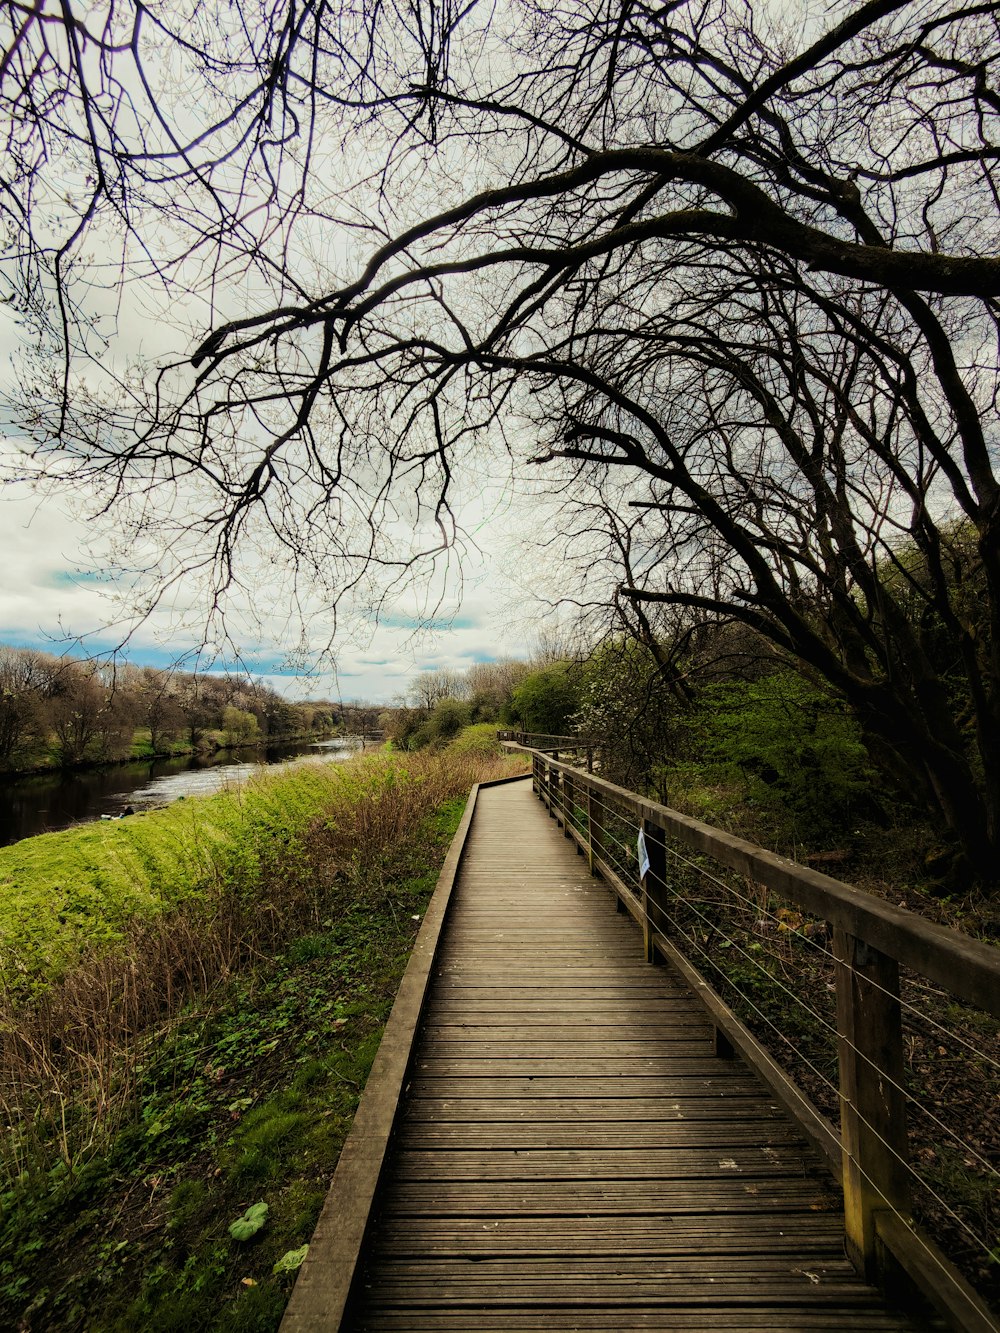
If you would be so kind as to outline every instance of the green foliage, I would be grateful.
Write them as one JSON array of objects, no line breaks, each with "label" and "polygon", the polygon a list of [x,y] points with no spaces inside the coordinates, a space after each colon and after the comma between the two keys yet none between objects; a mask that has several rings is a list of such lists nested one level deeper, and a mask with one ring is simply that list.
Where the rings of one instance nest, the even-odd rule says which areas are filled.
[{"label": "green foliage", "polygon": [[205,1181],[198,1179],[188,1179],[180,1182],[172,1191],[169,1202],[169,1224],[172,1229],[182,1229],[192,1224],[203,1210],[208,1200],[208,1188]]},{"label": "green foliage", "polygon": [[487,756],[500,755],[502,751],[497,739],[497,724],[493,722],[481,722],[463,728],[448,745],[449,753],[462,754],[477,754]]},{"label": "green foliage", "polygon": [[92,823],[57,833],[42,835],[0,849],[0,957],[7,979],[22,987],[34,978],[52,980],[85,946],[119,939],[127,922],[137,916],[151,917],[240,882],[244,891],[261,880],[279,855],[286,861],[301,856],[301,839],[324,802],[352,789],[352,766],[305,765],[280,774],[264,774],[239,788],[209,797],[186,800],[136,819]]},{"label": "green foliage", "polygon": [[238,746],[256,743],[261,735],[258,719],[253,713],[241,710],[231,705],[224,709],[222,718],[224,738],[226,746]]},{"label": "green foliage", "polygon": [[860,730],[843,705],[834,697],[793,672],[783,672],[749,682],[735,682],[708,688],[701,698],[697,719],[705,757],[746,785],[750,799],[784,817],[796,837],[817,837],[840,829],[858,805],[871,799],[871,770]]},{"label": "green foliage", "polygon": [[428,719],[418,727],[409,740],[409,749],[419,749],[429,745],[437,745],[448,742],[458,735],[471,721],[471,710],[469,704],[453,698],[442,698],[435,703]]},{"label": "green foliage", "polygon": [[579,734],[600,741],[603,775],[612,781],[637,790],[650,786],[657,792],[657,769],[664,759],[676,755],[685,716],[647,647],[633,640],[617,640],[601,644],[583,664],[575,724]]},{"label": "green foliage", "polygon": [[297,1249],[288,1251],[272,1266],[272,1273],[281,1274],[295,1272],[303,1263],[308,1253],[309,1245],[305,1244]]},{"label": "green foliage", "polygon": [[[455,796],[401,830],[394,824],[383,832],[398,841],[396,866],[419,864],[420,870],[391,881],[358,879],[328,904],[311,930],[273,956],[255,956],[253,966],[191,1005],[170,1024],[149,1032],[132,1055],[140,1077],[134,1119],[124,1121],[104,1155],[87,1163],[14,1183],[0,1197],[0,1326],[130,1333],[133,1329],[275,1331],[322,1206],[331,1173],[379,1044],[380,1036],[445,850],[465,803]],[[346,775],[336,816],[344,821],[353,804],[369,809],[375,795],[409,790],[377,760],[372,769]],[[303,840],[302,853],[315,858],[314,873],[325,868],[326,843]],[[246,1188],[258,1170],[267,1190]]]},{"label": "green foliage", "polygon": [[557,662],[529,674],[513,690],[513,709],[524,730],[537,733],[562,735],[566,733],[579,702],[578,684],[573,665],[567,662]]},{"label": "green foliage", "polygon": [[229,1233],[234,1239],[241,1242],[251,1239],[262,1229],[266,1221],[270,1206],[265,1202],[261,1201],[247,1208],[243,1215],[229,1225]]}]

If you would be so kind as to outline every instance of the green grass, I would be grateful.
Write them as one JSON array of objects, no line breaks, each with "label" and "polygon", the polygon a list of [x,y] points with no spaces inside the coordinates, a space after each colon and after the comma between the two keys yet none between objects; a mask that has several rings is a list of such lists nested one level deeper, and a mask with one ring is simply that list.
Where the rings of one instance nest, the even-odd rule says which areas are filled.
[{"label": "green grass", "polygon": [[[443,803],[396,847],[392,865],[381,860],[378,878],[349,886],[314,930],[287,942],[279,952],[190,1006],[166,1029],[144,1040],[135,1112],[106,1152],[68,1173],[57,1162],[44,1178],[24,1182],[0,1197],[0,1327],[73,1330],[274,1330],[280,1319],[295,1276],[271,1271],[282,1256],[308,1243],[381,1034],[441,861],[465,802],[458,796]],[[253,1238],[239,1242],[229,1232],[230,1224],[258,1201],[269,1205],[266,1223]],[[254,829],[265,824],[272,792],[253,796]],[[388,779],[370,774],[349,778],[357,797]]]},{"label": "green grass", "polygon": [[301,855],[301,839],[320,809],[338,797],[343,801],[363,796],[387,778],[368,763],[323,766],[307,764],[279,774],[263,774],[242,785],[210,797],[181,800],[152,814],[115,821],[98,821],[74,829],[33,837],[0,850],[0,968],[18,985],[56,978],[87,945],[117,940],[130,919],[157,915],[207,891],[239,884],[244,892],[281,859],[289,860]]}]

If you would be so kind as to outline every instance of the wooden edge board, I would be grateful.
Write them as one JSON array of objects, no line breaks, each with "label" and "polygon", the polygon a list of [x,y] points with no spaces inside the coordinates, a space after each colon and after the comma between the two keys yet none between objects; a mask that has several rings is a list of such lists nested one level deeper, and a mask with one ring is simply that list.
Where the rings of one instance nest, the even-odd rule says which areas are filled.
[{"label": "wooden edge board", "polygon": [[944,1318],[950,1327],[963,1333],[997,1333],[1000,1323],[975,1290],[926,1234],[894,1213],[884,1210],[875,1213],[875,1226],[879,1240],[909,1281],[918,1288]]},{"label": "wooden edge board", "polygon": [[929,920],[912,911],[892,905],[859,888],[799,864],[552,757],[511,742],[503,742],[506,749],[539,754],[546,764],[568,774],[581,794],[589,788],[626,806],[638,823],[646,819],[687,846],[767,886],[798,907],[841,928],[971,1004],[1000,1017],[1000,949]]},{"label": "wooden edge board", "polygon": [[474,784],[426,911],[349,1132],[344,1143],[326,1199],[280,1326],[280,1333],[333,1332],[341,1326],[354,1283],[376,1193],[386,1161],[387,1150],[408,1072],[440,938],[481,788],[523,779],[529,774]]}]

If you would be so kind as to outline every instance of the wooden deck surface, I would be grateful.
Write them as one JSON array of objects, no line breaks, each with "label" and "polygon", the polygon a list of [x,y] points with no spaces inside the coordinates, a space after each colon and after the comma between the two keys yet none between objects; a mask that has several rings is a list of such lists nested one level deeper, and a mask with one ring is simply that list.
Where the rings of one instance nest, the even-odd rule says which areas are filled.
[{"label": "wooden deck surface", "polygon": [[739,1061],[715,1058],[702,1009],[671,972],[644,963],[640,935],[533,797],[528,782],[482,790],[436,969],[433,988],[354,1309],[345,1325],[358,1330],[599,1330],[902,1329],[912,1325],[885,1309],[845,1260],[837,1197],[821,1165],[767,1092]]}]

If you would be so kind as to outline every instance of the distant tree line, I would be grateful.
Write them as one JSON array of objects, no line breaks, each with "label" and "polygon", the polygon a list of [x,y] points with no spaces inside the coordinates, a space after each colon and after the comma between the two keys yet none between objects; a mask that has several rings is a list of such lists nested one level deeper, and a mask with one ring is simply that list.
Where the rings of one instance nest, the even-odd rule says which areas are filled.
[{"label": "distant tree line", "polygon": [[[443,669],[423,671],[413,678],[406,693],[392,708],[384,710],[379,721],[388,739],[399,748],[413,750],[451,740],[466,726],[485,723],[536,730],[547,730],[541,723],[553,720],[555,706],[532,703],[533,693],[545,690],[550,674],[561,675],[568,669],[557,647],[539,647],[529,660],[504,659],[474,664],[464,671]],[[575,696],[567,696],[567,712],[558,714],[562,724],[575,709]]]},{"label": "distant tree line", "polygon": [[292,703],[262,682],[232,675],[206,675],[156,668],[62,657],[27,648],[0,646],[0,769],[19,770],[55,763],[67,767],[92,762],[115,762],[128,757],[258,744],[333,730],[341,721],[339,706],[326,702]]}]

